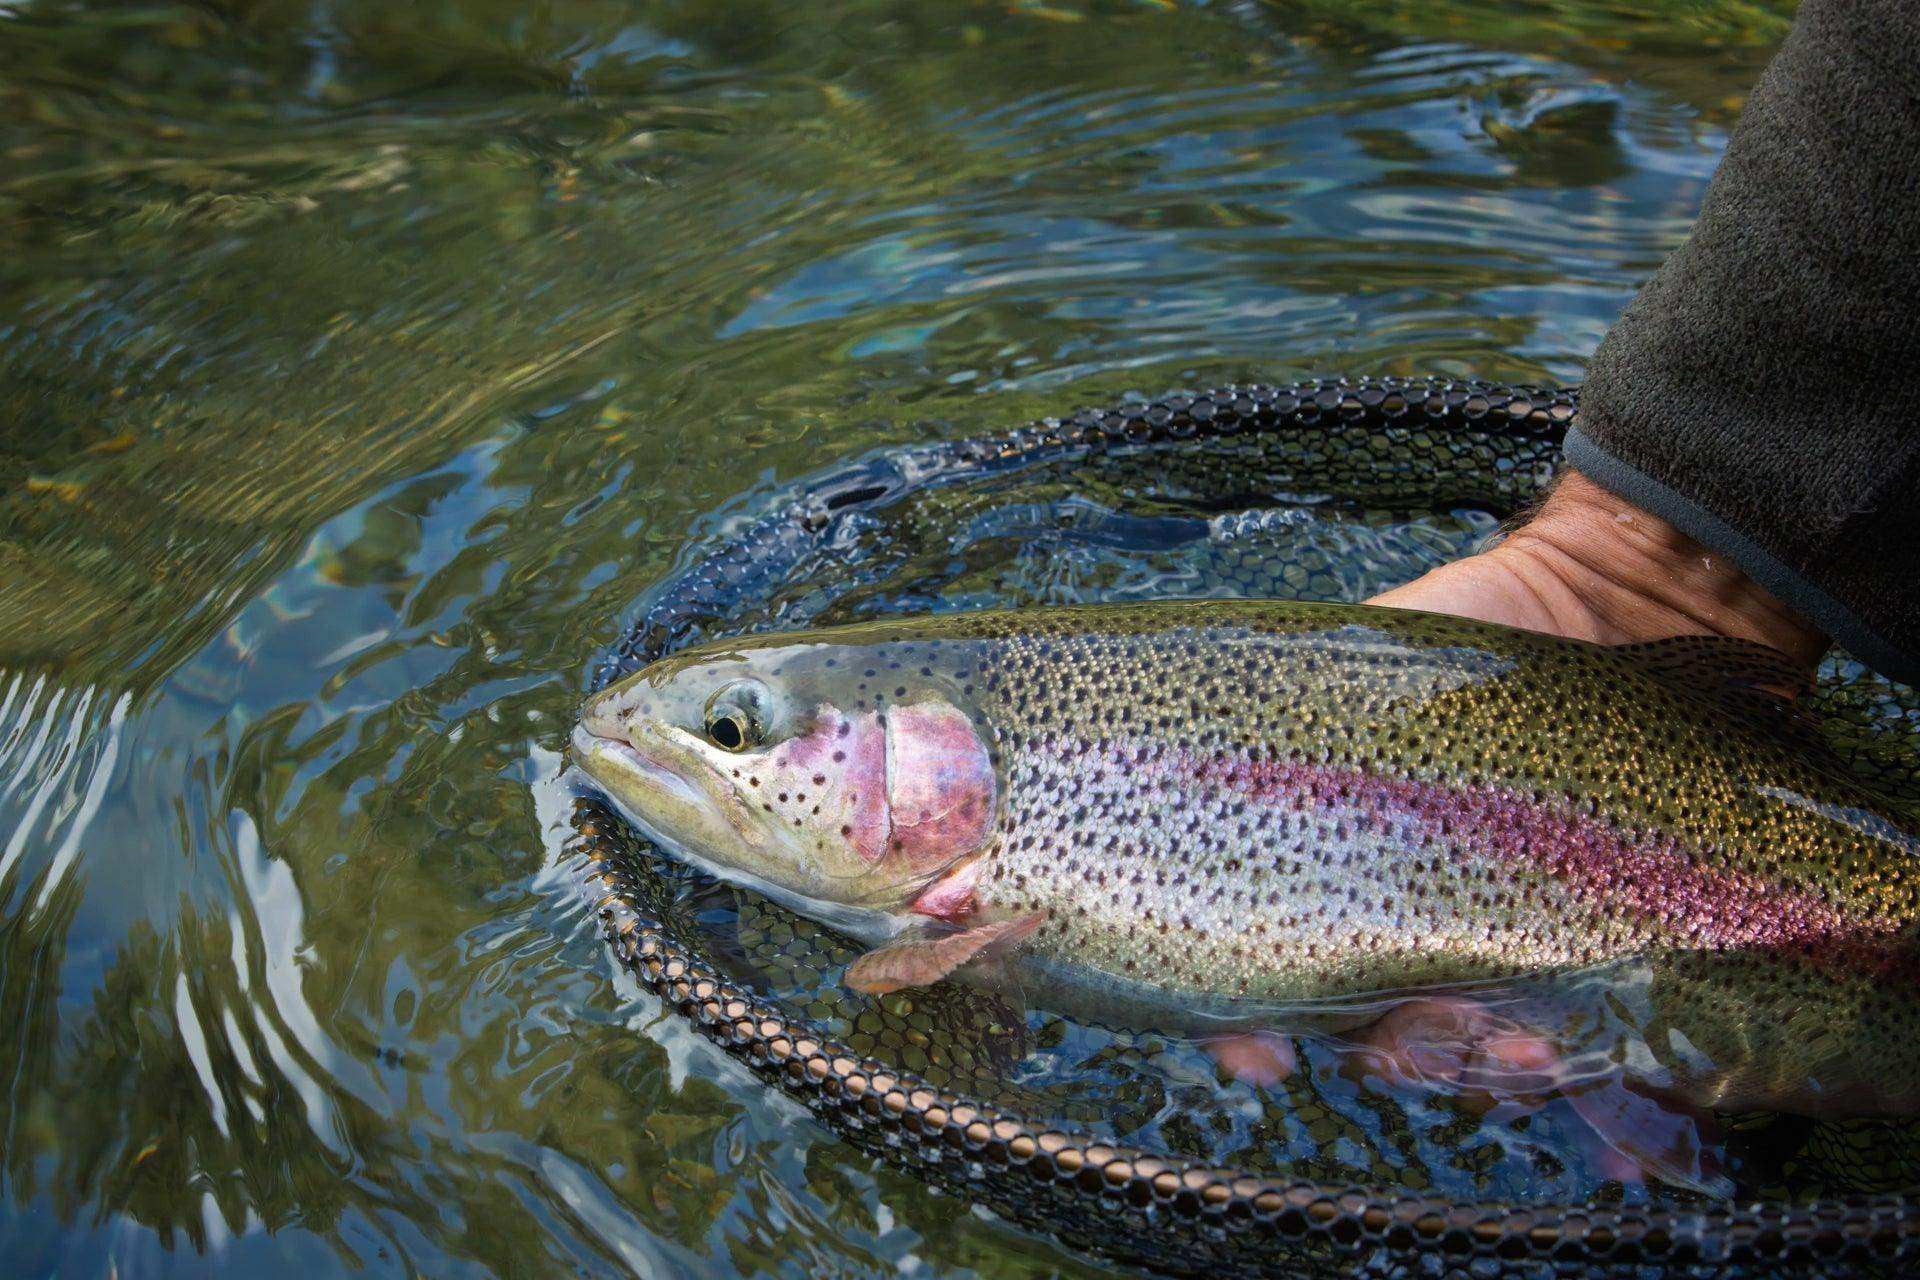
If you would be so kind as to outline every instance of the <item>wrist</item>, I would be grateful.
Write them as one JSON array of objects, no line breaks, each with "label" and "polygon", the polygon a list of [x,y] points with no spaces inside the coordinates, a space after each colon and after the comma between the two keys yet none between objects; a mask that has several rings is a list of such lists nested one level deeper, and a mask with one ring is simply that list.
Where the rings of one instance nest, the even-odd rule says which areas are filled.
[{"label": "wrist", "polygon": [[1826,635],[1761,588],[1729,559],[1699,544],[1666,521],[1630,504],[1577,472],[1566,471],[1535,515],[1488,553],[1522,581],[1556,631],[1608,643],[1624,643],[1685,634],[1720,634],[1763,643],[1810,667],[1818,661],[1828,642]]}]

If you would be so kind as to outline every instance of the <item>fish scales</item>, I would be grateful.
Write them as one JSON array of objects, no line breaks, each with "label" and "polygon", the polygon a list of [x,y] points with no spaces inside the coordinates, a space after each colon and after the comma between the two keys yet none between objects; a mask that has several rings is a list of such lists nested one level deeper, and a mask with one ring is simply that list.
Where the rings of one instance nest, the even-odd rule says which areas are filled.
[{"label": "fish scales", "polygon": [[[1920,1031],[1914,927],[1920,916],[1914,825],[1797,738],[1781,701],[1750,686],[1789,678],[1756,647],[1702,639],[1618,650],[1426,613],[1290,602],[1187,602],[947,615],[710,644],[663,661],[600,696],[582,724],[612,736],[637,723],[678,726],[654,763],[704,797],[664,834],[806,897],[886,912],[965,913],[972,922],[1042,917],[1021,944],[1037,956],[1169,996],[1282,1003],[1627,967],[1638,976],[1648,1034],[1665,1032],[1719,1100],[1787,1097],[1804,1077],[1826,1095],[1870,1093],[1888,1109],[1920,1105],[1920,1069],[1884,1050]],[[754,689],[754,744],[704,761],[692,740],[742,681]],[[595,773],[656,832],[671,818],[609,764]]]},{"label": "fish scales", "polygon": [[[1869,836],[1790,798],[1830,793],[1838,780],[1710,700],[1669,686],[1595,646],[1566,663],[1558,641],[1479,629],[1469,645],[1450,621],[1396,615],[1304,633],[1244,625],[1231,610],[1204,610],[1199,625],[1172,630],[1007,638],[980,648],[983,717],[993,726],[1007,780],[1002,844],[990,854],[978,896],[1002,911],[1048,910],[1035,942],[1117,973],[1153,970],[1159,982],[1182,989],[1271,998],[1304,997],[1592,964],[1666,946],[1802,945],[1810,955],[1865,960],[1881,937],[1898,943],[1916,916],[1908,835]],[[1721,762],[1720,768],[1675,767],[1684,760]]]}]

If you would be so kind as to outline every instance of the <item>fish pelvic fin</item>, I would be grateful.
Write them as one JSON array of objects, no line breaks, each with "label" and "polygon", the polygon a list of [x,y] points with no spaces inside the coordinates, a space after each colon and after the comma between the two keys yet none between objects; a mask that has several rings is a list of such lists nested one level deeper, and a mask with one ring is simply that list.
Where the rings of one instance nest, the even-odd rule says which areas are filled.
[{"label": "fish pelvic fin", "polygon": [[1043,924],[1048,914],[1042,911],[933,936],[922,934],[896,940],[859,957],[847,968],[843,981],[850,989],[873,995],[934,984],[965,966],[1004,956]]}]

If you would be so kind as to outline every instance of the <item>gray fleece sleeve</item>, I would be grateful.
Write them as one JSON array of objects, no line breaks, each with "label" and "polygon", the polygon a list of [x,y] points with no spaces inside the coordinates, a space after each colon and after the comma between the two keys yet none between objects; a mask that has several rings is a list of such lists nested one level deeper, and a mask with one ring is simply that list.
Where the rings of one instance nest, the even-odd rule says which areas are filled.
[{"label": "gray fleece sleeve", "polygon": [[1596,352],[1566,453],[1567,463],[1726,556],[1879,672],[1920,684],[1920,425],[1913,383],[1920,374],[1920,3],[1900,0],[1805,0],[1786,43],[1754,91],[1705,198],[1694,232],[1641,291]]}]

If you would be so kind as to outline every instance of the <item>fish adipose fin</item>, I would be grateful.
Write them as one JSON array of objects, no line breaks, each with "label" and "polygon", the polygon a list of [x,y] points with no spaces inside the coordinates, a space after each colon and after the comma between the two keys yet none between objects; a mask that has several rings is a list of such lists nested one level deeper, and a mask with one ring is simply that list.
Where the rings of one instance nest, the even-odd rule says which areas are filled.
[{"label": "fish adipose fin", "polygon": [[1772,647],[1731,637],[1694,635],[1613,646],[1615,652],[1630,656],[1638,666],[1666,684],[1692,696],[1707,699],[1727,711],[1764,724],[1775,735],[1814,749],[1825,745],[1817,723],[1805,711],[1803,698],[1813,690],[1812,674]]},{"label": "fish adipose fin", "polygon": [[849,966],[843,979],[849,988],[869,994],[882,994],[900,989],[931,985],[970,963],[1003,954],[1033,933],[1046,920],[1046,912],[1037,912],[937,936],[920,935],[897,940],[863,955]]}]

